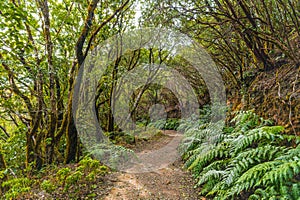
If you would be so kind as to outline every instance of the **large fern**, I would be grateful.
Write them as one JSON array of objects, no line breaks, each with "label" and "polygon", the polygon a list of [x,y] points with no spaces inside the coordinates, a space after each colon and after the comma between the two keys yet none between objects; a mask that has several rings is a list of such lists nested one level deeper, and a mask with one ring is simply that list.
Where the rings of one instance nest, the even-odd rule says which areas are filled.
[{"label": "large fern", "polygon": [[253,147],[253,145],[257,146],[259,144],[271,143],[276,141],[277,143],[279,140],[283,140],[283,137],[279,134],[285,129],[281,126],[274,126],[270,127],[264,126],[265,127],[256,128],[249,131],[248,131],[242,135],[238,136],[233,142],[235,147],[234,148],[235,154],[242,151],[243,150],[252,145]]},{"label": "large fern", "polygon": [[254,199],[276,199],[280,198],[295,199],[300,198],[299,192],[300,170],[300,146],[295,146],[299,140],[298,136],[284,135],[284,128],[280,126],[270,126],[272,123],[261,118],[251,111],[238,112],[237,115],[233,120],[235,124],[232,128],[225,129],[230,131],[223,132],[215,131],[213,127],[218,127],[218,123],[202,126],[198,125],[186,130],[188,136],[184,139],[185,151],[182,156],[186,161],[184,166],[193,172],[194,176],[197,180],[197,187],[201,186],[203,195],[209,196],[218,199],[243,199],[247,198]]}]

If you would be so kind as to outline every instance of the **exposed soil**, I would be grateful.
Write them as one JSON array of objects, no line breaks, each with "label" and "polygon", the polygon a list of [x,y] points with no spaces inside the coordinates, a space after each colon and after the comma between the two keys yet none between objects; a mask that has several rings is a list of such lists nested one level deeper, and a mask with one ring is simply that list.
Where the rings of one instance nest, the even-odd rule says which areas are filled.
[{"label": "exposed soil", "polygon": [[[201,199],[198,194],[200,190],[194,189],[193,179],[189,173],[182,169],[182,161],[178,158],[171,163],[166,164],[166,166],[155,171],[151,171],[142,173],[137,173],[115,172],[111,173],[107,178],[108,185],[112,185],[110,191],[104,198],[106,200],[140,200],[144,199],[151,200],[157,199],[172,200],[184,200],[182,199],[192,200]],[[181,137],[174,131],[165,131],[160,137],[156,137],[148,141],[140,141],[133,147],[134,151],[143,154],[148,154],[163,148],[172,141],[176,141],[176,137]],[[165,156],[161,155],[162,159]]]}]

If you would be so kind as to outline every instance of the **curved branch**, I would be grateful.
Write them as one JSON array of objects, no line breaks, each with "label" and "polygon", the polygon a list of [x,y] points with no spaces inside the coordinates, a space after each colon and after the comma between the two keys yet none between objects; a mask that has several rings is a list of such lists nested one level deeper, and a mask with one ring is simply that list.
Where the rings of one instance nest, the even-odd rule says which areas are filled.
[{"label": "curved branch", "polygon": [[112,15],[103,22],[100,25],[92,34],[92,35],[89,40],[88,45],[85,52],[84,56],[84,60],[85,59],[91,46],[92,42],[101,29],[115,17],[119,12],[123,10],[125,6],[129,3],[130,0],[127,0],[124,4],[119,7]]},{"label": "curved branch", "polygon": [[4,127],[0,125],[0,128],[5,134],[9,139],[10,136],[9,134]]},{"label": "curved branch", "polygon": [[88,13],[87,18],[86,18],[84,27],[81,32],[81,35],[80,35],[76,44],[76,55],[78,62],[79,67],[83,62],[84,60],[83,47],[84,43],[92,25],[92,21],[94,17],[94,12],[96,8],[99,1],[100,0],[93,0],[89,5],[88,9]]},{"label": "curved branch", "polygon": [[[3,62],[1,63],[4,68],[8,73],[10,83],[12,87],[13,92],[17,95],[22,99],[23,99],[26,105],[30,115],[32,119],[34,118],[34,114],[32,113],[33,109],[33,107],[29,98],[20,91],[14,80],[14,74],[11,69],[10,69],[8,65],[7,65]],[[4,58],[3,57],[1,53],[0,55],[0,59]]]}]

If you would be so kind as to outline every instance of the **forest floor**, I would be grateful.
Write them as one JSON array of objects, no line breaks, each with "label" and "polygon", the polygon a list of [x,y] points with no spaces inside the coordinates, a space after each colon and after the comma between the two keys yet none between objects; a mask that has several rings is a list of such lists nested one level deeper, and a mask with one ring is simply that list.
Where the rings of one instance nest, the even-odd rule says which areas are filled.
[{"label": "forest floor", "polygon": [[[113,200],[199,200],[199,188],[194,189],[194,181],[190,173],[183,169],[183,163],[177,151],[177,147],[182,138],[182,134],[170,130],[162,131],[157,130],[155,131],[151,129],[143,132],[147,135],[141,135],[137,136],[135,142],[131,144],[120,144],[127,148],[132,149],[142,162],[136,166],[124,171],[110,171],[98,176],[95,180],[87,182],[81,180],[76,184],[72,184],[67,190],[57,182],[57,170],[66,168],[71,169],[74,175],[79,166],[78,164],[72,164],[64,165],[55,170],[45,169],[43,173],[34,178],[38,184],[33,185],[31,191],[16,199],[37,199],[41,200],[60,199],[90,199]],[[42,189],[40,185],[45,180],[49,180],[54,181],[54,185],[59,185],[51,192],[47,192]]]},{"label": "forest floor", "polygon": [[[106,185],[108,188],[104,189],[108,192],[103,197],[104,200],[152,200],[156,199],[167,200],[194,200],[199,199],[199,190],[194,189],[194,181],[189,173],[182,169],[183,164],[179,157],[171,163],[169,162],[163,167],[154,171],[139,173],[117,172],[113,172],[106,176]],[[131,147],[134,151],[140,154],[149,154],[162,148],[172,141],[179,135],[174,131],[164,131],[159,137],[155,137],[147,141],[138,141],[135,145]]]}]

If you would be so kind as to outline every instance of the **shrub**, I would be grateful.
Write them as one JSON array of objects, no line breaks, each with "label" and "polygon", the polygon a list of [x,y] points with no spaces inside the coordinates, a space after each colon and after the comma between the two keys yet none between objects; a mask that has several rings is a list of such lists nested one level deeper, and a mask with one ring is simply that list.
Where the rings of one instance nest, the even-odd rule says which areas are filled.
[{"label": "shrub", "polygon": [[32,182],[30,179],[23,177],[19,178],[13,178],[7,181],[5,181],[2,183],[2,187],[8,188],[8,189],[5,194],[5,198],[8,199],[14,199],[18,197],[20,195],[29,191],[30,191],[31,187],[30,186]]},{"label": "shrub", "polygon": [[41,184],[41,189],[42,189],[48,193],[51,193],[58,187],[50,181],[48,180],[44,180]]},{"label": "shrub", "polygon": [[[196,187],[202,187],[201,194],[210,197],[217,199],[277,199],[279,196],[287,199],[296,199],[300,197],[299,193],[300,169],[300,152],[299,137],[284,134],[284,128],[280,126],[270,126],[272,123],[261,118],[251,111],[238,112],[233,120],[234,126],[230,128],[227,128],[220,132],[216,131],[215,126],[222,122],[198,125],[197,123],[193,127],[189,121],[189,128],[184,128],[186,135],[180,148],[183,154],[183,159],[185,159],[185,167],[192,171],[197,182]],[[296,146],[288,145],[289,144],[296,144]]]}]

